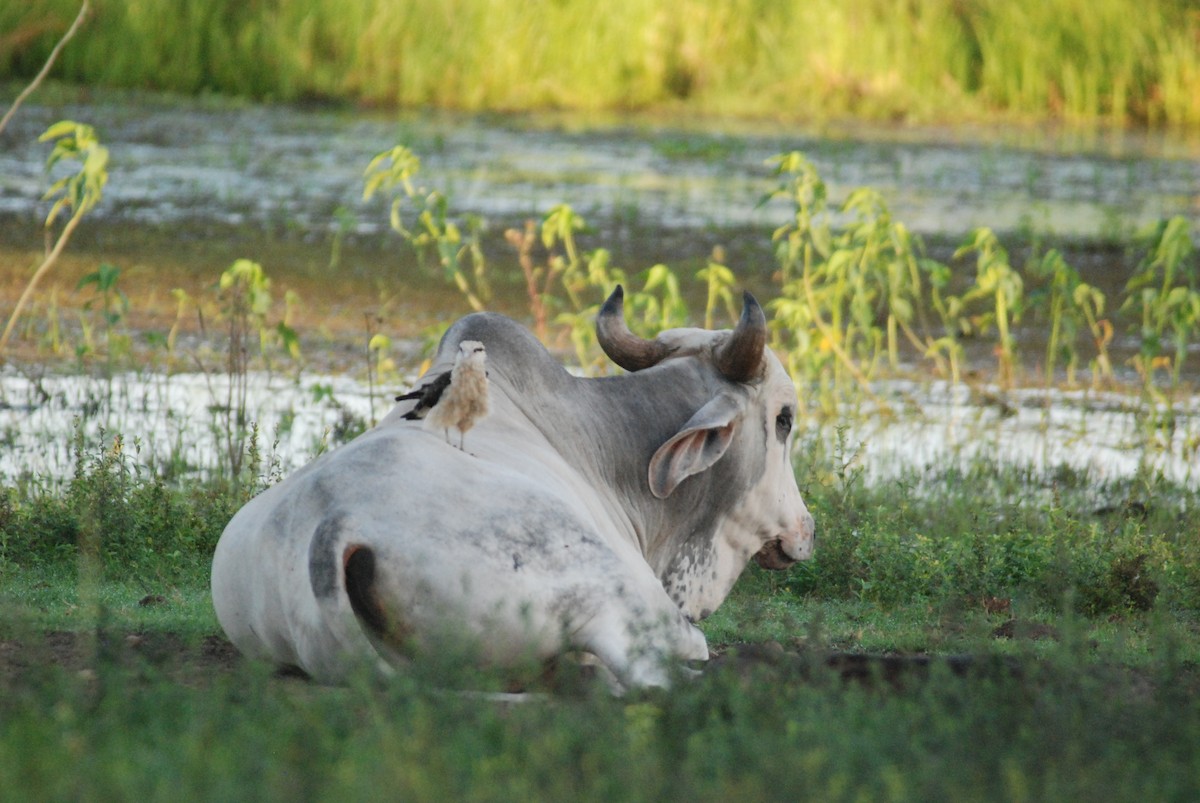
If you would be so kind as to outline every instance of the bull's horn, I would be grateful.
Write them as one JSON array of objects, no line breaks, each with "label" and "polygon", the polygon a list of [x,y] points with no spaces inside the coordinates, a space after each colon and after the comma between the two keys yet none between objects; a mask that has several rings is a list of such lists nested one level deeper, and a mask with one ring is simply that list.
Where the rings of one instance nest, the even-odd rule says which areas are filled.
[{"label": "bull's horn", "polygon": [[715,366],[724,377],[734,382],[746,382],[756,377],[761,368],[767,336],[767,325],[764,312],[754,296],[747,291],[744,295],[744,307],[738,324],[727,342],[716,351],[714,358]]},{"label": "bull's horn", "polygon": [[596,321],[597,340],[605,354],[616,364],[627,371],[634,372],[657,365],[673,350],[658,340],[647,340],[632,333],[626,324],[623,312],[623,287],[618,285],[600,309]]}]

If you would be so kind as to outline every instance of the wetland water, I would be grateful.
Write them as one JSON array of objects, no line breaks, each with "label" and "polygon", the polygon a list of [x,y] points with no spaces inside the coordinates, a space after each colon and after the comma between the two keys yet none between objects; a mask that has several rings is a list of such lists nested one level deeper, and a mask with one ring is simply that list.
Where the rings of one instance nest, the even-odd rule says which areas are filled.
[{"label": "wetland water", "polygon": [[[961,241],[972,227],[986,225],[1004,234],[1073,244],[1084,276],[1111,293],[1122,286],[1132,263],[1120,245],[1137,226],[1176,214],[1200,222],[1200,144],[1151,135],[1119,134],[1091,137],[1044,130],[904,130],[830,127],[819,131],[790,131],[775,127],[537,118],[389,115],[324,109],[197,103],[124,96],[85,103],[24,107],[0,140],[0,220],[37,227],[45,214],[43,165],[49,148],[36,139],[54,120],[73,119],[93,124],[112,155],[104,200],[84,225],[120,232],[202,230],[208,238],[251,237],[245,253],[255,256],[254,232],[283,232],[326,252],[334,231],[362,238],[387,237],[385,204],[362,204],[362,172],[372,155],[400,142],[411,146],[424,161],[419,183],[447,191],[454,211],[483,214],[498,233],[567,201],[592,224],[594,244],[611,248],[624,266],[703,259],[715,244],[726,246],[730,264],[754,281],[771,274],[770,231],[790,218],[786,202],[759,203],[774,184],[767,160],[793,148],[805,152],[826,179],[834,204],[857,186],[880,189],[896,218],[944,249]],[[915,414],[855,429],[872,472],[889,463],[929,464],[985,448],[1018,460],[1076,463],[1110,477],[1128,474],[1146,457],[1172,475],[1194,481],[1195,400],[1168,437],[1172,448],[1151,453],[1135,447],[1137,427],[1124,399],[1058,393],[1049,408],[1021,398],[1002,416],[965,388],[894,383],[881,391]],[[4,392],[0,423],[7,446],[0,469],[8,476],[30,469],[69,475],[69,449],[54,450],[83,411],[88,425],[140,433],[145,449],[164,454],[188,446],[187,465],[210,466],[219,444],[212,432],[221,391],[202,375],[126,375],[111,384],[75,377],[31,379],[10,367],[0,374]],[[252,402],[267,441],[279,439],[278,459],[285,470],[307,459],[342,414],[370,417],[369,393],[350,377],[313,376],[294,379],[257,377]],[[100,413],[113,398],[126,400],[125,414]],[[312,387],[330,386],[335,403]],[[386,391],[375,402],[381,416]],[[330,286],[344,280],[331,271]]]},{"label": "wetland water", "polygon": [[[1200,397],[1178,405],[1175,426],[1148,439],[1138,422],[1135,403],[1127,395],[1112,393],[1013,391],[1001,405],[962,385],[892,381],[876,385],[891,410],[850,417],[842,436],[849,453],[857,453],[848,468],[863,471],[867,481],[885,481],[906,469],[957,466],[968,470],[975,458],[984,457],[1040,470],[1069,466],[1102,482],[1125,480],[1140,471],[1161,471],[1168,480],[1199,487]],[[125,454],[134,456],[134,464],[172,473],[206,472],[217,466],[226,449],[231,417],[227,412],[228,380],[220,374],[120,374],[109,380],[78,376],[49,376],[34,378],[7,369],[0,373],[0,477],[10,482],[22,476],[64,481],[76,472],[74,429],[81,426],[88,442],[110,446],[113,434],[123,434]],[[287,474],[340,441],[342,428],[384,416],[398,387],[409,387],[414,379],[373,388],[351,376],[250,374],[246,408],[257,425],[263,473]],[[799,436],[800,452],[817,441],[830,454],[838,435],[832,426],[811,426]]]},{"label": "wetland water", "polygon": [[827,181],[834,203],[853,187],[872,186],[883,192],[896,218],[923,235],[961,240],[972,227],[1039,233],[1056,239],[1109,241],[1143,223],[1178,214],[1200,221],[1200,143],[1147,134],[1077,135],[1053,131],[937,130],[850,128],[798,131],[752,126],[597,122],[589,127],[570,117],[485,118],[438,115],[389,115],[262,106],[212,108],[149,101],[25,107],[0,141],[0,215],[37,218],[44,207],[34,203],[46,186],[42,167],[49,148],[35,139],[54,120],[75,119],[93,124],[112,155],[104,202],[92,213],[96,221],[140,225],[215,223],[331,231],[340,225],[335,210],[353,211],[355,231],[383,231],[387,216],[361,205],[362,173],[371,156],[400,142],[408,145],[423,159],[422,182],[447,192],[456,211],[480,213],[502,226],[516,225],[527,215],[539,216],[558,203],[570,203],[605,233],[616,235],[624,228],[687,233],[753,227],[767,233],[789,218],[786,202],[758,203],[772,184],[767,160],[789,150],[805,151]]}]

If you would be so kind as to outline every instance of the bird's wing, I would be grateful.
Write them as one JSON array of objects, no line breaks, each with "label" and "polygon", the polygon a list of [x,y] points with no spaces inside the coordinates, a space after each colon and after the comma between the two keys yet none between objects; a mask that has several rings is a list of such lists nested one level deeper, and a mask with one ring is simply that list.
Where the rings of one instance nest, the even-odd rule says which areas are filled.
[{"label": "bird's wing", "polygon": [[417,404],[402,417],[407,420],[422,420],[430,409],[436,405],[451,381],[451,372],[447,371],[437,375],[427,382],[405,394],[396,396],[396,401],[418,399]]}]

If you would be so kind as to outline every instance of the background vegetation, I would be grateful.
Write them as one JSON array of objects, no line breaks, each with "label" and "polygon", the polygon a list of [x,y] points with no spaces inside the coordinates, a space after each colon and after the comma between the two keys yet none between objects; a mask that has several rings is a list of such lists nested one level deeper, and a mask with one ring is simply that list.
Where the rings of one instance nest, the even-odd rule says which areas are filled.
[{"label": "background vegetation", "polygon": [[[1119,482],[1056,466],[1042,471],[980,459],[964,466],[910,466],[888,483],[868,486],[842,433],[831,444],[818,425],[797,449],[796,476],[820,527],[817,556],[781,575],[750,567],[728,602],[703,625],[718,655],[704,673],[670,691],[617,699],[572,665],[500,675],[445,656],[426,656],[385,683],[366,677],[340,689],[322,688],[237,659],[219,636],[208,598],[209,557],[230,514],[278,475],[265,464],[244,392],[247,373],[296,356],[299,340],[260,265],[241,258],[221,274],[205,307],[228,346],[228,392],[214,418],[226,439],[203,478],[150,466],[114,432],[74,440],[74,472],[63,484],[28,475],[0,489],[0,772],[13,799],[343,798],[388,793],[415,799],[658,799],[678,797],[803,800],[1192,799],[1200,717],[1193,698],[1200,687],[1200,513],[1194,488],[1146,469]],[[821,178],[801,154],[780,155],[774,192],[791,200],[793,217],[771,235],[779,262],[772,311],[775,343],[802,387],[811,421],[844,421],[868,408],[876,379],[905,370],[894,358],[900,351],[957,382],[967,336],[982,339],[999,393],[1030,374],[1009,342],[1024,313],[1051,330],[1039,383],[1075,382],[1073,365],[1093,383],[1117,386],[1103,358],[1117,324],[1132,334],[1145,371],[1133,396],[1146,424],[1148,455],[1179,427],[1176,402],[1191,391],[1182,367],[1200,319],[1192,235],[1184,220],[1163,221],[1144,232],[1143,257],[1118,306],[1087,284],[1053,251],[1014,267],[998,238],[986,229],[970,233],[957,256],[971,268],[957,276],[925,253],[869,187],[831,209]],[[740,279],[717,254],[692,277],[663,265],[625,272],[604,251],[579,248],[586,223],[567,205],[508,235],[521,275],[501,277],[478,243],[479,227],[457,216],[444,193],[422,186],[419,157],[400,145],[365,162],[364,193],[386,195],[393,231],[470,306],[486,306],[493,280],[523,282],[532,325],[550,342],[564,339],[590,364],[593,307],[616,281],[627,282],[631,324],[644,334],[688,322],[716,325],[737,312],[732,291]],[[107,371],[136,361],[127,349],[118,274],[100,268],[88,280],[99,328],[87,354]],[[368,329],[367,370],[378,372],[386,345]],[[486,695],[516,686],[538,695],[519,704]]]},{"label": "background vegetation", "polygon": [[[27,472],[0,484],[0,769],[6,800],[368,798],[439,799],[1196,800],[1200,726],[1200,510],[1191,473],[1177,483],[1147,468],[1118,481],[1059,466],[1038,470],[990,461],[907,467],[888,483],[866,484],[844,429],[826,425],[862,415],[895,415],[875,395],[876,381],[923,365],[955,384],[986,364],[989,394],[1036,380],[1052,402],[1056,386],[1121,387],[1110,351],[1117,331],[1128,336],[1143,454],[1178,448],[1194,460],[1200,445],[1180,403],[1192,390],[1185,365],[1200,326],[1194,239],[1185,219],[1162,220],[1141,233],[1139,265],[1116,299],[1087,284],[1057,251],[1039,249],[1018,265],[990,229],[969,232],[949,265],[933,260],[870,187],[831,205],[822,178],[801,153],[779,155],[773,195],[790,201],[793,217],[771,235],[777,262],[771,297],[773,342],[801,387],[811,423],[797,451],[796,476],[820,527],[817,557],[782,575],[750,567],[725,606],[703,624],[717,660],[670,691],[615,699],[576,666],[501,676],[447,656],[426,656],[385,683],[364,677],[341,689],[321,688],[238,659],[219,635],[207,594],[210,553],[232,512],[279,475],[262,448],[247,392],[250,372],[304,366],[293,295],[275,293],[260,263],[236,258],[201,300],[180,292],[175,326],[146,336],[153,358],[134,352],[129,302],[113,264],[84,274],[79,342],[66,349],[56,306],[11,315],[7,335],[97,375],[75,426],[72,474],[63,481]],[[313,96],[470,107],[668,107],[764,114],[734,96],[778,99],[785,115],[822,112],[901,116],[995,113],[1180,124],[1195,120],[1196,91],[1179,105],[1166,61],[1194,79],[1195,12],[1172,2],[1133,15],[1125,4],[849,3],[816,10],[778,3],[690,4],[679,18],[650,3],[596,13],[583,5],[311,3],[98,3],[91,36],[63,64],[78,79],[289,98]],[[393,231],[472,308],[487,307],[495,283],[519,284],[537,334],[592,364],[591,321],[600,298],[623,281],[632,325],[644,334],[689,322],[713,327],[737,312],[733,290],[742,280],[718,252],[692,276],[665,265],[622,270],[605,250],[579,247],[586,223],[566,204],[504,237],[517,258],[509,276],[497,269],[481,244],[482,221],[456,215],[447,195],[421,185],[419,157],[402,144],[365,162],[364,194],[386,196]],[[166,385],[179,362],[195,364],[208,380],[218,447],[207,467],[149,461],[119,432],[120,406],[138,402],[113,393],[113,372],[134,367]],[[64,120],[44,134],[54,145],[47,234],[59,237],[28,287],[48,269],[107,181],[107,152],[88,127]],[[17,76],[34,69],[74,3],[0,8],[0,55]],[[363,351],[369,383],[396,376],[388,339],[368,320]],[[178,347],[179,320],[195,311],[209,320],[217,346]],[[1033,372],[1014,345],[1016,327],[1033,323],[1047,334]],[[543,693],[519,704],[482,693],[519,685]],[[119,427],[88,437],[83,426],[100,412]],[[878,52],[912,56],[899,67],[870,63]],[[933,85],[949,105],[922,106]],[[364,420],[339,425],[352,438]]]},{"label": "background vegetation", "polygon": [[[392,106],[496,110],[662,110],[803,120],[846,117],[943,122],[995,117],[1177,126],[1200,124],[1200,11],[1188,0],[928,0],[900,3],[884,0],[808,3],[789,0],[738,0],[734,2],[619,0],[601,5],[581,1],[409,0],[268,0],[250,3],[227,0],[97,0],[87,36],[63,55],[59,76],[93,86],[131,86],[189,93],[216,92],[273,100],[328,99]],[[0,7],[0,78],[30,79],[76,14],[77,0],[33,0]]]}]

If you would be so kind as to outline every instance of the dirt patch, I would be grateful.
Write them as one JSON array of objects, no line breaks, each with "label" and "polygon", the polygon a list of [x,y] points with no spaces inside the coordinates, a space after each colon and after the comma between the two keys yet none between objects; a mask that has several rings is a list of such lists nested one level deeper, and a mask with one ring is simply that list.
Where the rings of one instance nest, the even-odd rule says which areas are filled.
[{"label": "dirt patch", "polygon": [[[715,645],[712,659],[697,667],[704,676],[724,675],[745,683],[830,683],[891,693],[904,693],[951,680],[968,683],[1004,680],[1037,685],[1056,673],[1036,660],[996,655],[895,655],[789,649],[776,642]],[[44,677],[50,666],[73,675],[85,683],[95,679],[99,665],[117,666],[133,674],[159,677],[199,688],[246,667],[248,662],[224,636],[214,634],[191,640],[172,632],[146,631],[101,634],[51,631],[0,640],[0,693]],[[541,692],[570,697],[591,692],[606,681],[591,663],[564,660],[548,664],[540,676],[516,681],[505,690],[512,692]],[[1157,684],[1144,670],[1100,664],[1089,665],[1085,673],[1112,686],[1114,693],[1150,695]],[[305,687],[319,688],[300,671],[276,670],[276,682],[301,690]],[[1200,667],[1189,667],[1174,679],[1200,695]]]},{"label": "dirt patch", "polygon": [[[201,684],[245,666],[246,660],[224,636],[212,634],[196,640],[161,630],[93,634],[60,630],[0,640],[0,687],[13,685],[52,666],[88,679],[99,664],[106,663],[134,671],[152,669],[181,683]],[[1022,669],[1017,661],[954,655],[945,657],[852,654],[840,652],[819,654],[800,650],[788,650],[774,642],[722,646],[714,649],[714,656],[700,670],[705,674],[733,672],[746,678],[764,672],[777,676],[811,680],[821,670],[845,682],[903,690],[925,681],[939,664],[944,664],[954,676],[965,678],[999,672],[1019,677]],[[540,690],[570,694],[601,680],[594,667],[563,661],[551,663],[531,685]],[[304,678],[302,673],[280,670],[275,675],[281,679]]]},{"label": "dirt patch", "polygon": [[1025,669],[1019,659],[992,655],[906,655],[788,650],[776,642],[728,645],[714,650],[714,655],[705,667],[705,672],[733,672],[745,679],[765,675],[776,681],[790,680],[813,681],[819,677],[834,678],[848,685],[904,691],[920,686],[936,675],[967,679],[1007,677],[1018,679],[1025,677]]},{"label": "dirt patch", "polygon": [[245,662],[238,652],[223,636],[209,635],[197,641],[186,639],[176,633],[153,631],[96,634],[64,631],[51,631],[0,641],[0,687],[12,685],[34,673],[43,674],[48,666],[85,677],[93,673],[99,663],[108,662],[129,668],[154,668],[181,682],[198,683],[232,671]]}]

